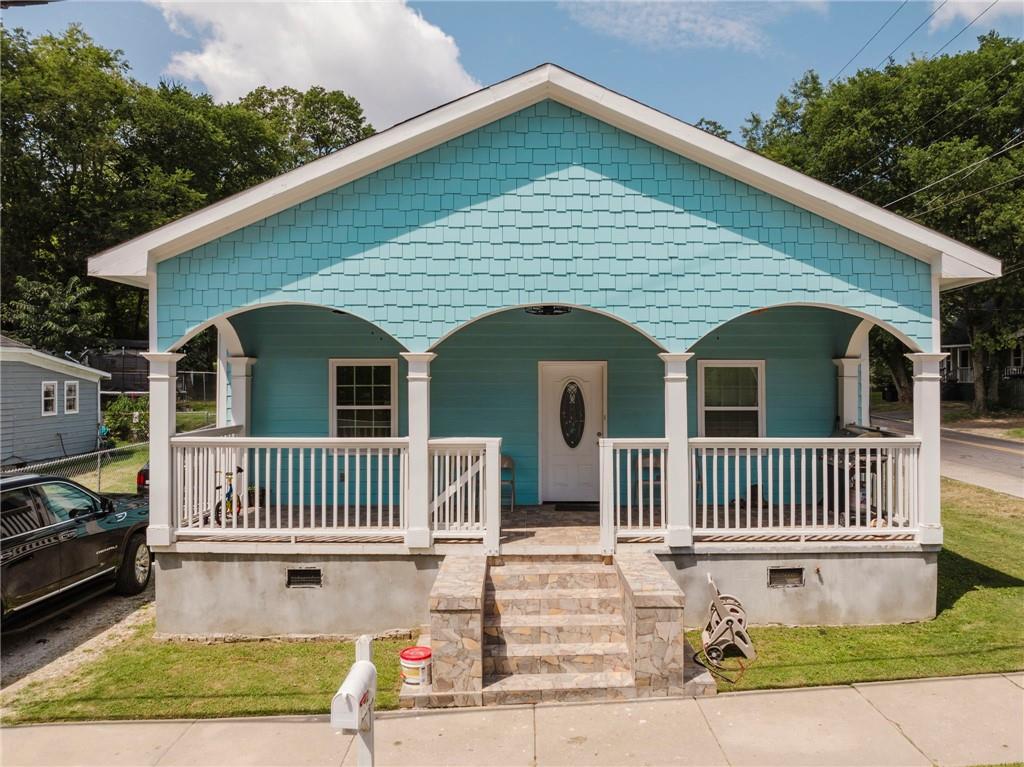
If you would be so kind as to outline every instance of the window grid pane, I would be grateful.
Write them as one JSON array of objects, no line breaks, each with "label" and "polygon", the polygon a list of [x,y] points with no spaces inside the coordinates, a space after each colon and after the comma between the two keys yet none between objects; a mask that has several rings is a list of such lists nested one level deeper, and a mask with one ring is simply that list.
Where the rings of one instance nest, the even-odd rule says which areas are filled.
[{"label": "window grid pane", "polygon": [[335,425],[337,437],[361,438],[392,437],[392,367],[388,365],[366,364],[346,364],[337,366],[335,393],[336,419]]},{"label": "window grid pane", "polygon": [[759,436],[759,415],[757,409],[753,410],[710,410],[705,412],[705,437],[748,437],[755,438]]}]

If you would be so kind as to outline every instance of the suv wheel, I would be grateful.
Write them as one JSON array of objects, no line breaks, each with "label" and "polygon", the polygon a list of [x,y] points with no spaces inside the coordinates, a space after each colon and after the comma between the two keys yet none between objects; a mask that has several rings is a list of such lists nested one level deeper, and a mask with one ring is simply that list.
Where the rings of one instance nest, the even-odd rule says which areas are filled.
[{"label": "suv wheel", "polygon": [[144,590],[148,584],[152,571],[151,553],[142,534],[136,534],[129,541],[126,548],[124,557],[118,572],[116,590],[123,595],[132,595],[137,594]]}]

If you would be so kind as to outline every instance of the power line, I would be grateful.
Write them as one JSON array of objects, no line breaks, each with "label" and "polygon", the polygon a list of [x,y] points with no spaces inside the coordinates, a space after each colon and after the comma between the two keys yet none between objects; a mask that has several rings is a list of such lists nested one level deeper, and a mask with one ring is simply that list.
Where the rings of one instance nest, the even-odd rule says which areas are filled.
[{"label": "power line", "polygon": [[1016,143],[1011,145],[1005,144],[1002,148],[991,155],[981,160],[969,164],[951,173],[916,190],[891,201],[880,207],[887,208],[894,204],[917,194],[973,168],[975,168],[1016,147],[1024,144],[1024,138],[1015,137]]},{"label": "power line", "polygon": [[831,83],[837,79],[842,73],[865,49],[882,31],[892,20],[909,2],[909,0],[904,0],[904,2],[896,9],[858,50],[828,82]]},{"label": "power line", "polygon": [[[1016,59],[1011,59],[1009,63],[973,87],[965,94],[908,132],[893,143],[899,145],[946,112],[965,100],[976,91],[1009,68],[1014,66],[1018,63]],[[841,177],[846,178],[879,159],[889,152],[893,151],[893,148],[888,148],[858,166]],[[1004,97],[1008,93],[1009,89],[1002,96]]]},{"label": "power line", "polygon": [[932,54],[930,58],[934,58],[936,56],[956,39],[965,31],[989,11],[993,7],[1000,1],[998,0],[993,0],[993,2],[983,10],[946,43]]},{"label": "power line", "polygon": [[[920,147],[923,150],[942,140],[961,127],[975,118],[983,112],[995,108],[1011,93],[1012,86],[989,105],[983,105],[944,133]],[[880,175],[886,176],[886,172],[882,172],[869,178],[850,192],[855,194],[870,184]],[[879,159],[887,152],[893,150],[885,150],[850,173],[855,172],[875,159]],[[926,125],[930,120],[921,125],[898,142],[898,144]]]},{"label": "power line", "polygon": [[931,212],[943,209],[951,205],[959,203],[971,198],[1005,185],[1024,178],[1024,172],[1014,177],[995,184],[967,195],[963,195],[954,200],[950,200],[944,203],[930,207],[919,213],[910,217],[913,219],[918,219]]},{"label": "power line", "polygon": [[875,68],[879,69],[912,37],[946,5],[949,0],[943,0],[943,2],[937,7],[913,30],[891,51],[887,54]]}]

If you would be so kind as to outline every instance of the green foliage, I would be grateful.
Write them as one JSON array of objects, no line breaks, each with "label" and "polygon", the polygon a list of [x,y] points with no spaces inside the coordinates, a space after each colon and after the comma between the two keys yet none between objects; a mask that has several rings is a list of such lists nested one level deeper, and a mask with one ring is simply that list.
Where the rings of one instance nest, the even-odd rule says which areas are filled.
[{"label": "green foliage", "polygon": [[288,165],[297,166],[324,156],[373,134],[373,127],[367,124],[358,101],[340,91],[329,91],[317,85],[304,92],[288,87],[273,89],[260,86],[241,99],[240,106],[264,117],[274,126],[283,143]]},{"label": "green foliage", "polygon": [[701,117],[694,125],[694,126],[719,138],[729,140],[731,134],[729,130],[718,121],[711,119]]},{"label": "green foliage", "polygon": [[[966,327],[974,345],[991,353],[1010,347],[1013,334],[1024,327],[1024,153],[1024,147],[1012,148],[1024,135],[1024,42],[992,34],[981,37],[978,50],[888,65],[882,70],[868,69],[824,87],[815,73],[809,72],[779,99],[771,116],[752,115],[741,131],[748,147],[810,175],[883,206],[1002,259],[1005,278],[945,293],[942,304],[945,326],[960,322]],[[1009,149],[991,160],[985,159],[1004,149]],[[986,380],[976,369],[975,380]]]},{"label": "green foliage", "polygon": [[[0,80],[4,104],[0,117],[4,152],[0,156],[0,235],[3,323],[11,333],[55,352],[95,345],[95,338],[138,338],[144,336],[147,308],[144,291],[101,280],[85,289],[86,258],[372,133],[357,102],[341,92],[312,88],[305,93],[288,89],[276,98],[277,111],[262,106],[273,92],[260,89],[237,103],[216,104],[211,97],[168,82],[153,88],[133,79],[122,52],[97,45],[79,26],[73,25],[60,35],[46,34],[33,38],[21,29],[0,28]],[[36,328],[34,317],[45,317],[54,298],[66,304],[62,296],[75,296],[83,319],[71,321],[66,328]]]},{"label": "green foliage", "polygon": [[149,440],[149,396],[130,397],[126,395],[121,395],[108,406],[104,413],[104,422],[115,439],[134,443]]},{"label": "green foliage", "polygon": [[18,275],[14,283],[14,297],[2,305],[3,326],[6,332],[37,349],[48,351],[59,356],[68,351],[76,355],[101,344],[102,324],[94,309],[94,291],[77,276],[70,276],[64,283],[44,272],[40,280]]}]

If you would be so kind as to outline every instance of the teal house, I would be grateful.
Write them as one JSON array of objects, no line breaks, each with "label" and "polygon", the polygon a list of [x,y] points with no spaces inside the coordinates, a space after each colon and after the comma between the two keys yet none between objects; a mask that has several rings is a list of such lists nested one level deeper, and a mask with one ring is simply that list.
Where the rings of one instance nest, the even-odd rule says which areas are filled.
[{"label": "teal house", "polygon": [[[418,625],[428,619],[431,592],[448,557],[478,557],[486,570],[518,557],[580,557],[604,565],[645,551],[686,594],[686,623],[702,622],[710,574],[745,601],[751,622],[852,623],[925,619],[934,614],[936,553],[943,539],[939,503],[939,295],[942,290],[997,277],[1001,264],[987,255],[559,68],[547,64],[454,101],[91,258],[90,274],[149,290],[152,430],[150,542],[158,561],[158,626],[165,633],[327,634]],[[218,429],[174,435],[174,383],[179,351],[197,332],[218,329],[222,377]],[[906,344],[914,369],[914,429],[908,436],[871,429],[867,333],[877,326]]]}]

